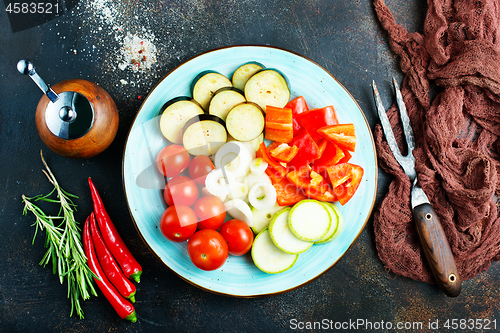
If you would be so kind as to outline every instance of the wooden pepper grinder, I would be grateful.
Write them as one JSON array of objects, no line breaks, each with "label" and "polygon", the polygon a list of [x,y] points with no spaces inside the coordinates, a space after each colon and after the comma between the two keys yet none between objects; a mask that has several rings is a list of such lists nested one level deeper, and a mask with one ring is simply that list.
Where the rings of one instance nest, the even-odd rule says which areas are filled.
[{"label": "wooden pepper grinder", "polygon": [[65,80],[56,84],[51,88],[44,82],[36,72],[32,63],[28,60],[20,60],[17,65],[18,71],[22,74],[29,75],[44,93],[39,102],[36,111],[36,125],[38,133],[43,142],[53,151],[63,156],[74,158],[90,158],[104,151],[111,144],[115,137],[118,129],[119,117],[116,106],[112,98],[103,88],[89,81],[78,79]]}]

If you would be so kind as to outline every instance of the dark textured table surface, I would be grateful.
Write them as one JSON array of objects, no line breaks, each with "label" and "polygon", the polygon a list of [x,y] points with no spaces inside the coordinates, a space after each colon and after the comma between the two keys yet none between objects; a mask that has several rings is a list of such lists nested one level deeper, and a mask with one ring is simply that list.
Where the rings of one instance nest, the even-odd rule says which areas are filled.
[{"label": "dark textured table surface", "polygon": [[[321,331],[310,327],[321,322],[323,331],[362,331],[372,324],[371,332],[450,332],[473,331],[462,325],[464,320],[500,320],[497,279],[500,275],[498,263],[472,280],[464,281],[461,296],[448,298],[434,285],[417,282],[387,273],[377,255],[371,218],[354,245],[336,265],[316,280],[298,289],[276,296],[249,299],[228,297],[209,293],[187,283],[167,268],[142,241],[129,214],[122,184],[122,155],[127,134],[143,99],[160,79],[181,63],[200,53],[220,47],[245,44],[268,45],[284,48],[301,54],[317,62],[341,81],[358,102],[372,127],[376,122],[370,86],[372,78],[377,81],[385,92],[389,91],[391,76],[401,77],[397,59],[390,50],[369,0],[343,1],[309,0],[234,1],[230,0],[208,1],[197,0],[141,1],[82,0],[76,4],[68,1],[60,3],[72,8],[58,17],[43,23],[47,19],[22,13],[8,16],[6,0],[0,15],[0,187],[3,192],[0,200],[2,235],[0,242],[0,332],[151,332],[162,331],[185,332],[260,332]],[[42,171],[39,149],[43,149],[46,159],[64,189],[80,196],[76,218],[82,222],[91,210],[87,181],[88,176],[100,185],[100,190],[123,238],[145,270],[138,291],[136,306],[138,321],[134,324],[121,320],[101,294],[83,303],[85,319],[69,316],[70,304],[66,296],[66,285],[61,285],[48,267],[44,268],[38,265],[44,252],[42,235],[38,235],[33,245],[33,216],[23,216],[22,193],[29,196],[47,193],[51,188]],[[77,160],[62,157],[45,148],[36,131],[34,114],[41,92],[28,77],[20,75],[16,69],[17,60],[27,58],[33,61],[41,77],[51,84],[67,79],[80,78],[98,83],[108,91],[118,106],[120,117],[119,130],[113,143],[105,152],[93,158]],[[157,61],[151,68],[135,72],[129,68],[121,69],[123,40],[129,35],[138,34],[152,41],[157,50]],[[388,1],[397,21],[411,31],[421,31],[427,4],[422,1]],[[375,209],[387,190],[389,179],[379,170],[378,194]],[[486,331],[499,331],[500,321],[494,330],[493,322]],[[440,330],[432,329],[439,320]],[[450,328],[452,323],[459,324],[457,329]],[[443,327],[449,319],[450,329]],[[346,329],[334,329],[341,324]]]}]

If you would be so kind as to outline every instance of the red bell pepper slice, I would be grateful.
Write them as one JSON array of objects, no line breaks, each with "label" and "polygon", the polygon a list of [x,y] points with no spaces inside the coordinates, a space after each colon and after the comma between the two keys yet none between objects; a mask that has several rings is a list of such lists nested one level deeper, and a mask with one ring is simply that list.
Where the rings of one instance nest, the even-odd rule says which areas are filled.
[{"label": "red bell pepper slice", "polygon": [[277,146],[270,151],[270,155],[278,161],[281,162],[287,163],[291,161],[296,155],[298,152],[298,148],[295,146],[290,147],[289,145],[285,143],[281,143],[281,144]]},{"label": "red bell pepper slice", "polygon": [[297,187],[303,189],[307,192],[308,191],[322,194],[327,191],[328,187],[328,183],[324,181],[322,176],[314,172],[314,179],[311,175],[308,167],[302,167],[301,169],[289,171],[286,176],[289,181]]},{"label": "red bell pepper slice", "polygon": [[[273,149],[274,150],[277,147],[281,145],[283,143],[274,141],[267,145],[266,149],[268,153],[269,155]],[[262,157],[258,149],[257,151],[257,157]]]},{"label": "red bell pepper slice", "polygon": [[322,138],[321,134],[318,133],[318,129],[339,123],[337,117],[335,110],[333,106],[328,106],[322,108],[312,109],[308,111],[301,113],[296,116],[297,120],[310,134],[314,140],[318,140]]},{"label": "red bell pepper slice", "polygon": [[326,173],[326,168],[327,166],[339,163],[345,156],[344,151],[335,144],[325,139],[328,143],[326,148],[322,156],[311,163],[311,168],[316,172],[322,174]]},{"label": "red bell pepper slice", "polygon": [[337,197],[335,195],[330,187],[328,187],[328,188],[325,192],[321,193],[312,189],[305,190],[305,193],[307,197],[317,200],[321,201],[332,202],[338,201]]},{"label": "red bell pepper slice", "polygon": [[307,199],[302,190],[294,185],[285,177],[280,181],[272,185],[276,188],[277,195],[277,199],[278,205],[283,206],[293,205],[302,200]]},{"label": "red bell pepper slice", "polygon": [[313,161],[320,156],[320,151],[318,146],[315,142],[310,135],[307,130],[304,129],[296,136],[293,139],[289,144],[291,146],[297,146],[298,150],[297,155],[286,165],[291,169],[299,169],[309,164]]},{"label": "red bell pepper slice", "polygon": [[265,125],[265,138],[269,140],[274,141],[285,143],[290,142],[293,138],[293,131],[292,108],[281,108],[270,106],[266,106]]},{"label": "red bell pepper slice", "polygon": [[309,110],[309,109],[306,102],[304,97],[303,96],[299,96],[291,101],[289,101],[285,108],[289,108],[292,109],[293,127],[293,129],[294,135],[298,134],[302,128],[302,127],[297,120],[297,115]]},{"label": "red bell pepper slice", "polygon": [[319,140],[316,140],[316,142],[318,146],[320,153],[319,157],[317,159],[321,158],[321,157],[325,151],[330,141],[324,138],[323,138]]},{"label": "red bell pepper slice", "polygon": [[287,175],[287,168],[282,165],[278,162],[272,158],[268,152],[264,142],[262,142],[259,146],[258,152],[258,156],[263,158],[268,164],[268,168],[266,169],[266,173],[270,178],[273,183],[278,182]]},{"label": "red bell pepper slice", "polygon": [[333,191],[339,202],[343,205],[347,203],[352,197],[358,188],[360,184],[364,171],[362,167],[354,164],[348,163],[339,164],[328,166],[327,169]]},{"label": "red bell pepper slice", "polygon": [[341,150],[343,151],[344,156],[340,161],[339,159],[338,164],[343,163],[348,163],[349,161],[352,157],[352,156],[348,150],[345,149]]},{"label": "red bell pepper slice", "polygon": [[319,128],[317,131],[321,136],[329,140],[337,145],[342,148],[354,152],[355,150],[356,139],[355,132],[355,128],[354,124],[336,124]]}]

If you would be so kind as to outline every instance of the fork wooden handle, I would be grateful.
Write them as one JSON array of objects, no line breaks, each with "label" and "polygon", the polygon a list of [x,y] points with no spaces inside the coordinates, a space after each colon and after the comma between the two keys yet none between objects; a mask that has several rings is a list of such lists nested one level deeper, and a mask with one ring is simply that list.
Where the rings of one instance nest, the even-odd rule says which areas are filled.
[{"label": "fork wooden handle", "polygon": [[425,255],[430,268],[435,278],[437,283],[440,287],[448,296],[455,297],[459,295],[461,290],[461,281],[452,252],[438,217],[430,204],[426,203],[415,207],[413,210],[413,215],[416,226]]}]

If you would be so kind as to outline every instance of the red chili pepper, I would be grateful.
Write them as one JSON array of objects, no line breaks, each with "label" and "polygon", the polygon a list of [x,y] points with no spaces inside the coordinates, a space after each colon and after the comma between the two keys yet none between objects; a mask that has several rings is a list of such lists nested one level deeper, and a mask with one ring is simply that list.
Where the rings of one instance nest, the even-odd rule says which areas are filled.
[{"label": "red chili pepper", "polygon": [[122,269],[126,277],[133,279],[139,283],[140,281],[140,276],[142,273],[142,269],[140,265],[135,259],[123,241],[111,220],[94,185],[89,176],[89,184],[93,201],[94,211],[100,229],[104,240],[108,248]]},{"label": "red chili pepper", "polygon": [[122,296],[128,299],[133,303],[135,302],[136,287],[130,280],[126,278],[106,245],[97,225],[94,214],[92,212],[90,220],[90,227],[95,250],[101,267],[105,273],[106,276],[109,280],[116,288]]},{"label": "red chili pepper", "polygon": [[87,257],[89,267],[93,273],[97,276],[94,280],[106,298],[110,303],[121,318],[135,322],[137,321],[135,310],[133,306],[129,301],[122,297],[116,289],[106,277],[102,269],[99,264],[94,248],[94,245],[90,233],[90,215],[84,224],[83,235],[83,240],[84,250]]}]

